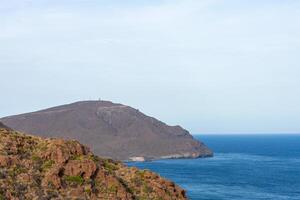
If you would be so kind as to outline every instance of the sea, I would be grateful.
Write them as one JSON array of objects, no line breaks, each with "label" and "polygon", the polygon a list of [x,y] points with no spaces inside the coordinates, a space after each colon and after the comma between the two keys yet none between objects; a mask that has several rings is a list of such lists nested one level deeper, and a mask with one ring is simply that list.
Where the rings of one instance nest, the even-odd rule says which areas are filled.
[{"label": "sea", "polygon": [[196,136],[194,137],[202,141],[214,151],[214,157],[210,158],[188,159],[177,159],[161,160],[145,162],[136,162],[126,163],[130,166],[135,166],[142,169],[148,169],[158,173],[163,177],[173,181],[186,190],[188,198],[192,200],[300,200],[300,135],[276,134],[277,135],[263,134],[255,135],[206,135]]}]

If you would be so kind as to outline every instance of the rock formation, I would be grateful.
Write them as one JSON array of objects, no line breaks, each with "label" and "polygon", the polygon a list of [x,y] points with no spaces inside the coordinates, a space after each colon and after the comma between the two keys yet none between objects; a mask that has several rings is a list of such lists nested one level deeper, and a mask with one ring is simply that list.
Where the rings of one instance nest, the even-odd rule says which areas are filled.
[{"label": "rock formation", "polygon": [[16,130],[30,133],[35,135],[49,137],[58,137],[68,139],[75,139],[90,147],[95,154],[101,156],[120,160],[151,159],[171,158],[194,157],[203,157],[212,156],[212,151],[201,142],[196,140],[185,130],[179,126],[170,126],[152,117],[147,116],[138,110],[131,107],[106,101],[85,101],[56,107],[36,112],[7,117],[0,119],[3,123]]},{"label": "rock formation", "polygon": [[149,171],[132,168],[127,167],[121,163],[108,159],[99,158],[91,153],[88,148],[73,140],[67,141],[60,139],[44,139],[14,131],[1,125],[0,130],[0,199],[11,199],[15,200],[32,199],[99,199],[122,200],[145,199],[154,200],[163,199],[165,200],[186,199],[185,191],[173,183],[162,178],[158,175]]}]

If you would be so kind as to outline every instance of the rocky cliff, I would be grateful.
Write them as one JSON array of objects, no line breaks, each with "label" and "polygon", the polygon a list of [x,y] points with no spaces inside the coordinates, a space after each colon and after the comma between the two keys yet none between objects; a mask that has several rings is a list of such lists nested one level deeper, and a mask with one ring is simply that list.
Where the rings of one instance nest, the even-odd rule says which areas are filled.
[{"label": "rocky cliff", "polygon": [[136,168],[125,167],[122,163],[107,159],[100,158],[92,154],[87,147],[83,146],[78,142],[73,140],[67,141],[60,139],[43,139],[39,137],[28,135],[8,129],[1,124],[0,131],[0,199],[12,199],[17,200],[28,199],[94,199],[127,200],[142,199],[165,200],[186,199],[185,191],[173,183],[162,178],[158,175],[146,170],[139,170]]},{"label": "rocky cliff", "polygon": [[121,160],[174,158],[191,157],[203,157],[212,156],[212,151],[202,143],[196,140],[185,130],[179,126],[170,126],[152,117],[147,116],[138,110],[131,107],[106,101],[83,101],[47,109],[36,112],[13,116],[0,119],[5,124],[13,129],[34,134],[34,135],[50,137],[58,137],[68,139],[75,139],[90,147],[94,153],[100,156]]}]

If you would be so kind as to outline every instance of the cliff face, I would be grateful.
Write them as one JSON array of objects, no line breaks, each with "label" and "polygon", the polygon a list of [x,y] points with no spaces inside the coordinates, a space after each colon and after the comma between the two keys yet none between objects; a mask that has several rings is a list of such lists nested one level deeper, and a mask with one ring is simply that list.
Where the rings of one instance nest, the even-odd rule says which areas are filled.
[{"label": "cliff face", "polygon": [[173,183],[162,178],[160,176],[149,171],[126,167],[122,163],[107,159],[100,158],[92,154],[87,147],[83,146],[76,141],[65,141],[61,139],[43,139],[39,137],[28,135],[8,129],[4,127],[0,127],[0,199],[13,199],[17,200],[26,199],[120,199],[124,200],[143,199],[164,199],[168,200],[179,199],[186,199],[185,191]]},{"label": "cliff face", "polygon": [[178,126],[170,126],[154,118],[145,115],[136,109],[123,105],[105,101],[84,101],[52,108],[36,112],[8,117],[0,119],[0,120],[13,129],[34,134],[35,135],[50,137],[59,137],[67,139],[75,139],[90,147],[95,154],[102,156],[120,160],[133,160],[137,158],[146,159],[174,158],[189,157],[201,157],[212,156],[212,151],[207,148],[204,144],[196,140],[185,130]]}]

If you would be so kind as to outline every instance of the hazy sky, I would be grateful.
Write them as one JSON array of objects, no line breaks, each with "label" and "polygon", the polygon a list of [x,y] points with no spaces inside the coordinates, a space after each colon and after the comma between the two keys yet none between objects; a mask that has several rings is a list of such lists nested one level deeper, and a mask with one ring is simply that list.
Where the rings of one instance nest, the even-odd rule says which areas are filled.
[{"label": "hazy sky", "polygon": [[0,84],[1,88],[0,109],[0,117],[30,111],[80,100],[96,99],[100,98],[129,105],[139,109],[145,113],[160,119],[172,125],[180,124],[192,133],[251,133],[278,132],[293,133],[300,132],[300,1],[296,0],[149,0],[117,0],[0,0]]}]

